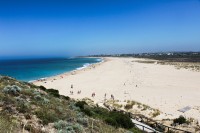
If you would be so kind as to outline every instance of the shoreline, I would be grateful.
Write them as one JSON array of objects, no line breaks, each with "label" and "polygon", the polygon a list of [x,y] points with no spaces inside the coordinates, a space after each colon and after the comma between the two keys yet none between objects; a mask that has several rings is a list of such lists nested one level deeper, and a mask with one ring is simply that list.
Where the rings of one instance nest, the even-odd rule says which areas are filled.
[{"label": "shoreline", "polygon": [[[96,58],[99,59],[101,59],[101,61],[96,63],[86,63],[81,67],[79,67],[73,70],[69,71],[59,74],[58,74],[51,76],[41,78],[34,80],[27,81],[30,83],[34,83],[32,84],[39,82],[45,81],[49,79],[52,79],[50,80],[57,78],[61,76],[68,76],[69,74],[78,72],[84,69],[86,69],[91,66],[97,64],[99,64],[105,62],[105,60],[102,56],[101,58]],[[78,57],[81,58],[95,58],[97,57]],[[89,64],[87,65],[85,67],[85,64]]]},{"label": "shoreline", "polygon": [[[53,88],[59,90],[60,94],[68,96],[72,98],[78,99],[89,98],[96,103],[102,104],[105,98],[105,94],[107,95],[106,99],[109,100],[110,99],[110,95],[114,95],[115,98],[123,107],[125,103],[124,101],[138,101],[138,103],[144,104],[161,111],[161,115],[155,119],[176,118],[180,115],[184,115],[187,117],[191,117],[200,120],[200,89],[198,85],[198,82],[200,78],[200,73],[182,69],[178,70],[173,66],[156,64],[140,63],[136,61],[140,60],[144,60],[146,59],[108,57],[109,58],[104,58],[104,62],[97,63],[81,70],[77,70],[76,72],[65,73],[65,75],[63,78],[56,76],[47,79],[46,83],[42,82],[34,82],[34,84],[43,86],[47,88]],[[187,106],[190,106],[192,109],[184,113],[179,112],[178,110]],[[96,96],[94,98],[90,95],[95,92]],[[81,90],[81,94],[75,93]],[[70,94],[70,90],[74,92],[73,94]],[[73,88],[70,87],[73,83]]]}]

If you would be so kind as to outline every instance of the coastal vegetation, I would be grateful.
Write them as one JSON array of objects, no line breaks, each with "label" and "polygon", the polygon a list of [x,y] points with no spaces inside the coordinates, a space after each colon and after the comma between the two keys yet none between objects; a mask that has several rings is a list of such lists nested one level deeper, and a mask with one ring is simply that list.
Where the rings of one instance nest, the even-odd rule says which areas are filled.
[{"label": "coastal vegetation", "polygon": [[91,106],[84,101],[76,101],[66,96],[60,95],[58,91],[54,89],[47,89],[42,86],[36,86],[32,84],[24,82],[21,82],[9,77],[5,77],[1,76],[0,79],[0,132],[4,133],[9,132],[29,132],[34,133],[57,132],[63,133],[67,132],[71,133],[94,132],[98,133],[113,132],[119,133],[132,132],[140,132],[140,130],[135,127],[128,115],[121,112],[115,111],[110,111],[104,108],[97,106]]}]

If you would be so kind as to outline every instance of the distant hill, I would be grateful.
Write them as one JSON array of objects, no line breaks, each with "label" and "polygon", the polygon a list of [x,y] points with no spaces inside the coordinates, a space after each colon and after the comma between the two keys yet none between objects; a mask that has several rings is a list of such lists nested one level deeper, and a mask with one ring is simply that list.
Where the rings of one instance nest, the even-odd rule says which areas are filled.
[{"label": "distant hill", "polygon": [[177,62],[200,62],[200,52],[158,52],[154,53],[147,53],[131,54],[114,54],[109,55],[105,54],[97,55],[89,55],[89,57],[129,57],[144,58],[160,60],[170,61]]}]

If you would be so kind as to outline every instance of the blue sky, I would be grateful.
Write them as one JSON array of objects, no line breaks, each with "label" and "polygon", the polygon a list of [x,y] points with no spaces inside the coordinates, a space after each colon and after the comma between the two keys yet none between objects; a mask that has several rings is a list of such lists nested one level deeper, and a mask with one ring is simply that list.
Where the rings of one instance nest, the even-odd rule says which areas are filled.
[{"label": "blue sky", "polygon": [[19,57],[62,56],[71,56],[95,54],[135,53],[146,52],[175,51],[200,51],[200,0],[62,0],[4,0],[0,0],[0,57]]}]

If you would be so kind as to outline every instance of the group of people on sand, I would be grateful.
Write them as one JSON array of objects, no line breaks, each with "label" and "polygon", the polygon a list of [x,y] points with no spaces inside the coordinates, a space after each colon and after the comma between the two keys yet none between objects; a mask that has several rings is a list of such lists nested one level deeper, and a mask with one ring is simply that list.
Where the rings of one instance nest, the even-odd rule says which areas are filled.
[{"label": "group of people on sand", "polygon": [[73,91],[70,91],[70,94],[73,95]]},{"label": "group of people on sand", "polygon": [[[81,94],[81,90],[80,89],[77,93],[77,94]],[[73,91],[70,91],[70,94],[73,95]]]},{"label": "group of people on sand", "polygon": [[[77,94],[81,94],[81,90],[80,89],[77,93]],[[73,90],[73,84],[71,84],[71,89]],[[70,90],[70,94],[73,95],[73,91],[71,91]]]},{"label": "group of people on sand", "polygon": [[[94,91],[91,96],[94,98],[96,94]],[[111,94],[111,99],[114,100],[114,96],[115,95]],[[105,101],[106,99],[107,94],[105,92],[104,99]],[[81,90],[80,89],[77,93],[77,94],[81,94]],[[70,94],[73,95],[73,91],[70,91]],[[71,89],[73,89],[73,84],[71,84]]]},{"label": "group of people on sand", "polygon": [[[111,99],[114,100],[114,96],[115,95],[111,94]],[[105,92],[104,99],[106,99],[107,94]]]}]

